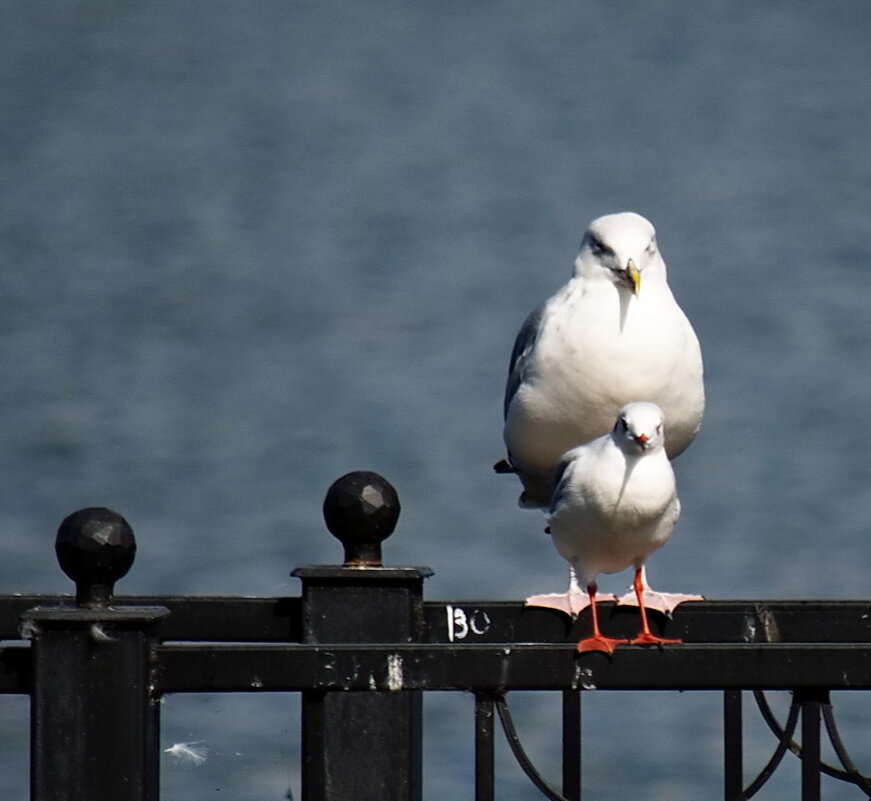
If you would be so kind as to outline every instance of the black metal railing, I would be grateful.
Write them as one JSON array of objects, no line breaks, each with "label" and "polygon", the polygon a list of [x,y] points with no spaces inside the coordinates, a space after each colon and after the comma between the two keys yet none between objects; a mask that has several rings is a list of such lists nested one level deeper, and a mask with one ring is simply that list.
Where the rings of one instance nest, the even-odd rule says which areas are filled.
[{"label": "black metal railing", "polygon": [[[152,801],[159,796],[159,700],[169,693],[234,692],[299,692],[302,696],[302,799],[415,800],[422,798],[422,691],[469,691],[474,695],[475,801],[495,798],[495,741],[498,720],[516,760],[543,798],[578,800],[582,797],[582,698],[593,690],[720,691],[723,695],[723,797],[728,801],[753,798],[788,753],[801,759],[801,799],[820,799],[822,774],[855,786],[856,797],[871,797],[871,780],[860,773],[839,736],[829,698],[830,690],[871,690],[871,602],[699,602],[678,607],[671,619],[659,618],[662,633],[685,642],[660,648],[622,647],[611,657],[600,653],[576,654],[574,646],[588,622],[584,614],[575,624],[559,613],[514,602],[424,602],[423,587],[428,569],[382,566],[380,544],[393,530],[400,507],[391,486],[377,474],[354,472],[336,482],[328,493],[324,509],[328,527],[345,545],[345,565],[300,567],[301,598],[114,597],[114,585],[134,563],[134,535],[122,517],[106,509],[81,510],[63,521],[57,536],[59,564],[76,583],[76,596],[0,596],[0,692],[31,695],[31,797],[38,801]],[[512,690],[562,692],[562,777],[558,788],[539,774],[516,732],[508,702]],[[757,777],[744,776],[743,699],[751,692],[773,737],[772,756]],[[611,633],[630,636],[637,625],[637,609],[602,605]],[[768,690],[791,690],[792,705],[785,721],[777,721],[763,693]],[[821,757],[824,731],[840,764],[825,764]]]}]

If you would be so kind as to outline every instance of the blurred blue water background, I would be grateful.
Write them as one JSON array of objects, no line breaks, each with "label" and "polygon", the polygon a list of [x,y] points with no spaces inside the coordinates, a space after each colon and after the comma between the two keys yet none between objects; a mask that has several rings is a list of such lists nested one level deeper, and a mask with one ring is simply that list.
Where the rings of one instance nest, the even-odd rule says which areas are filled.
[{"label": "blurred blue water background", "polygon": [[[298,594],[293,567],[340,560],[340,547],[324,530],[319,507],[329,483],[349,469],[377,469],[396,485],[403,505],[399,528],[384,550],[389,563],[432,566],[427,598],[515,599],[565,586],[565,567],[542,532],[542,517],[516,508],[517,481],[490,471],[502,454],[500,398],[513,336],[528,311],[567,280],[583,229],[598,214],[634,209],[655,223],[675,294],[697,329],[705,355],[708,407],[701,435],[676,465],[684,513],[673,540],[649,564],[654,586],[724,598],[867,598],[871,505],[871,316],[868,312],[871,235],[871,6],[864,0],[825,3],[503,2],[153,2],[141,4],[68,1],[0,6],[0,593],[70,591],[52,555],[59,520],[82,505],[109,505],[126,516],[138,536],[138,561],[117,589],[123,593]],[[590,695],[585,706],[587,789],[590,798],[700,799],[721,797],[720,699],[712,695]],[[164,798],[279,799],[299,788],[293,699],[197,696],[165,702],[165,739],[206,740],[213,754],[200,769],[163,765]],[[444,697],[428,701],[426,798],[470,797],[471,701]],[[5,799],[26,798],[26,702],[9,697],[0,704],[0,788]],[[557,706],[539,696],[517,699],[520,730],[540,767],[557,777]],[[536,792],[505,759],[500,775],[501,799],[533,799]],[[846,736],[858,740],[871,712],[851,698]],[[787,767],[764,798],[796,798],[795,771]],[[653,741],[634,732],[640,718],[664,733]],[[759,732],[759,767],[774,746]],[[625,575],[602,581],[605,589],[624,589]],[[827,783],[826,798],[856,797]]]}]

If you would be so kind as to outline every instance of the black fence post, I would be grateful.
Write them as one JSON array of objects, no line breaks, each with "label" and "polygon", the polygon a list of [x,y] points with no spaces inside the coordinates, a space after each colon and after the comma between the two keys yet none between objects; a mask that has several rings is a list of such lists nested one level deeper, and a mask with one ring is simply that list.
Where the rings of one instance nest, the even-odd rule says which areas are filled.
[{"label": "black fence post", "polygon": [[741,690],[725,690],[724,695],[724,779],[725,801],[742,801],[744,796],[743,773],[743,702]]},{"label": "black fence post", "polygon": [[[292,574],[302,580],[303,640],[308,643],[405,643],[419,641],[423,630],[423,579],[432,574],[428,568],[383,568],[380,543],[392,533],[400,512],[399,502],[393,487],[377,473],[355,472],[338,479],[329,490],[323,505],[327,527],[346,547],[343,567],[314,566],[297,569]],[[302,716],[302,801],[420,801],[422,773],[422,693],[402,690],[402,663],[398,660],[387,665],[388,691],[353,692],[309,690],[303,693]]]},{"label": "black fence post", "polygon": [[495,785],[494,720],[495,716],[493,695],[488,693],[476,693],[475,701],[475,801],[493,801],[495,797]]},{"label": "black fence post", "polygon": [[801,771],[802,801],[820,801],[821,795],[821,739],[820,734],[821,706],[829,701],[828,689],[811,689],[795,692],[795,699],[801,706],[801,729],[802,733],[801,746]]},{"label": "black fence post", "polygon": [[580,690],[568,690],[563,692],[563,722],[562,733],[563,755],[563,777],[562,786],[563,796],[569,801],[580,801],[581,797],[582,772],[581,735],[581,716],[582,694]]},{"label": "black fence post", "polygon": [[152,695],[152,647],[156,641],[157,622],[170,613],[163,607],[125,607],[113,605],[112,591],[115,581],[127,573],[135,556],[135,539],[125,518],[105,508],[89,508],[73,513],[61,523],[55,548],[62,570],[76,582],[76,605],[35,607],[22,614],[23,631],[32,641],[33,686],[31,701],[31,799],[39,801],[157,801],[159,789],[158,703]]}]

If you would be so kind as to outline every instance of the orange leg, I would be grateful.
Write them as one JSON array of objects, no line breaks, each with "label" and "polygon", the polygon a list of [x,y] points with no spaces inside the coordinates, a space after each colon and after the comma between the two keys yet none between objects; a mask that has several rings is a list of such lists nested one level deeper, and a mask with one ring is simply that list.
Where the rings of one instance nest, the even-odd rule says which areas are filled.
[{"label": "orange leg", "polygon": [[596,600],[597,585],[593,582],[586,588],[590,599],[590,604],[592,620],[592,636],[579,641],[576,647],[577,652],[601,651],[608,654],[612,654],[617,645],[626,643],[626,640],[622,640],[609,638],[602,635],[599,627]]},{"label": "orange leg", "polygon": [[642,578],[642,571],[639,567],[636,571],[634,581],[634,588],[638,603],[641,619],[641,632],[629,643],[637,645],[651,645],[674,644],[682,642],[678,639],[666,639],[653,634],[650,630],[645,607],[643,603],[643,594],[644,588]]}]

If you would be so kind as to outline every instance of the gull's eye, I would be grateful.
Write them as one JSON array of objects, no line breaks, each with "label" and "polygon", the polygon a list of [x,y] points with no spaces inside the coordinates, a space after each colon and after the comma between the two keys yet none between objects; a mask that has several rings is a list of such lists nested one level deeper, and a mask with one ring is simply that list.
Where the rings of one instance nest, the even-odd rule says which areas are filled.
[{"label": "gull's eye", "polygon": [[647,247],[646,250],[647,255],[651,256],[655,254],[657,249],[656,241],[656,237],[653,237]]},{"label": "gull's eye", "polygon": [[599,257],[613,254],[612,249],[607,246],[594,234],[590,234],[588,238],[589,246],[591,251],[594,256]]}]

